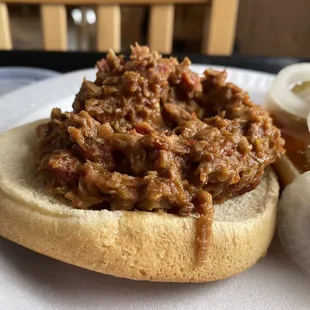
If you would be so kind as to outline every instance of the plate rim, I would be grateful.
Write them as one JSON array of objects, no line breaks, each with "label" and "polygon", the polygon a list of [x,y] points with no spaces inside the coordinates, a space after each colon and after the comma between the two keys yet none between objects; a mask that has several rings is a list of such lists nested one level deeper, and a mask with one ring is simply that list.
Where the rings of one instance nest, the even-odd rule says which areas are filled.
[{"label": "plate rim", "polygon": [[5,67],[0,67],[0,74],[2,70],[3,71],[8,71],[6,74],[10,77],[16,73],[17,71],[19,74],[18,73],[19,77],[22,73],[23,77],[30,78],[30,77],[39,81],[43,78],[58,76],[62,74],[60,72],[48,69],[32,67],[18,66],[11,66],[13,67],[7,66],[3,66]]}]

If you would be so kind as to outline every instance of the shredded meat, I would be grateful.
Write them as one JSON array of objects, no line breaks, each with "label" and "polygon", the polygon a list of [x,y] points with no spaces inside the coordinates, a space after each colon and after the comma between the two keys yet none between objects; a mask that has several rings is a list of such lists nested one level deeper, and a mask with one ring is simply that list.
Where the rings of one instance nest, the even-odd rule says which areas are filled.
[{"label": "shredded meat", "polygon": [[210,235],[213,216],[212,205],[254,189],[259,184],[265,168],[276,160],[279,155],[284,152],[280,131],[274,126],[270,117],[264,110],[251,102],[248,95],[235,85],[226,82],[226,73],[207,69],[201,77],[189,69],[190,61],[186,57],[180,64],[175,58],[163,58],[156,52],[151,53],[148,48],[135,45],[129,60],[110,51],[106,58],[97,63],[98,70],[95,82],[84,81],[73,103],[73,112],[62,113],[59,109],[53,109],[50,122],[39,126],[37,131],[40,145],[39,160],[39,170],[45,173],[47,186],[51,193],[63,197],[77,208],[90,209],[163,211],[187,217],[193,213],[200,214],[198,236],[200,255],[206,247],[206,235]]}]

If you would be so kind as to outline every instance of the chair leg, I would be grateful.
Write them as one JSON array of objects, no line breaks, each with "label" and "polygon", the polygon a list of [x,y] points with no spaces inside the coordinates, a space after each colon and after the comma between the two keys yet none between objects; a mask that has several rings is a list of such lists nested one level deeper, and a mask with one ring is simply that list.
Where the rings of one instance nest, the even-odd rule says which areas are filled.
[{"label": "chair leg", "polygon": [[12,49],[12,43],[10,31],[9,18],[7,7],[5,3],[0,3],[0,49],[4,49],[7,50]]},{"label": "chair leg", "polygon": [[204,54],[215,55],[228,55],[232,54],[233,50],[238,14],[239,0],[212,0],[211,5],[211,11],[210,18],[207,18],[209,13],[208,11],[206,14],[203,38],[203,46],[202,51]]}]

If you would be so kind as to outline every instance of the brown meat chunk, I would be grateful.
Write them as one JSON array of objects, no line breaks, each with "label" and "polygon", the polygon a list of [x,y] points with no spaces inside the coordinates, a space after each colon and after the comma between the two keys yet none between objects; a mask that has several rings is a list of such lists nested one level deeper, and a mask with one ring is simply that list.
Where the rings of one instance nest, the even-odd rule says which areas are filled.
[{"label": "brown meat chunk", "polygon": [[136,45],[132,49],[131,57],[127,60],[124,56],[117,56],[111,50],[106,58],[97,63],[98,70],[96,82],[84,81],[73,103],[73,112],[62,113],[59,109],[53,109],[50,123],[37,127],[40,148],[39,157],[39,169],[47,174],[47,187],[56,194],[60,194],[78,208],[139,210],[152,211],[162,210],[184,216],[194,213],[201,214],[198,237],[202,240],[198,249],[200,260],[205,244],[202,236],[210,233],[213,216],[212,203],[216,203],[251,190],[258,185],[265,168],[277,159],[283,151],[283,142],[279,130],[274,126],[270,117],[264,110],[251,102],[248,95],[235,85],[226,81],[226,72],[206,70],[202,78],[190,70],[190,61],[186,58],[180,64],[175,58],[163,58],[156,52],[150,52],[148,48]]}]

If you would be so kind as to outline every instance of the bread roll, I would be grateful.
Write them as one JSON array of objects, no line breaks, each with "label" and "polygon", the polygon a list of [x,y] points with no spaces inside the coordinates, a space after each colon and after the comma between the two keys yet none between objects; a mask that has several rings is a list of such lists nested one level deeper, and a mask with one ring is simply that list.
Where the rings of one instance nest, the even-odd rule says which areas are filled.
[{"label": "bread roll", "polygon": [[215,219],[213,223],[213,242],[207,251],[205,262],[201,266],[197,265],[196,256],[197,234],[197,219],[193,217],[182,217],[172,214],[131,211],[98,211],[74,209],[47,195],[44,190],[43,181],[35,177],[36,169],[35,159],[37,144],[35,129],[39,121],[12,130],[0,135],[0,235],[34,251],[62,261],[71,264],[102,273],[125,278],[140,280],[179,282],[204,282],[227,278],[250,267],[265,254],[274,234],[279,187],[276,176],[270,168],[265,171],[261,184],[254,190],[215,206]]}]

